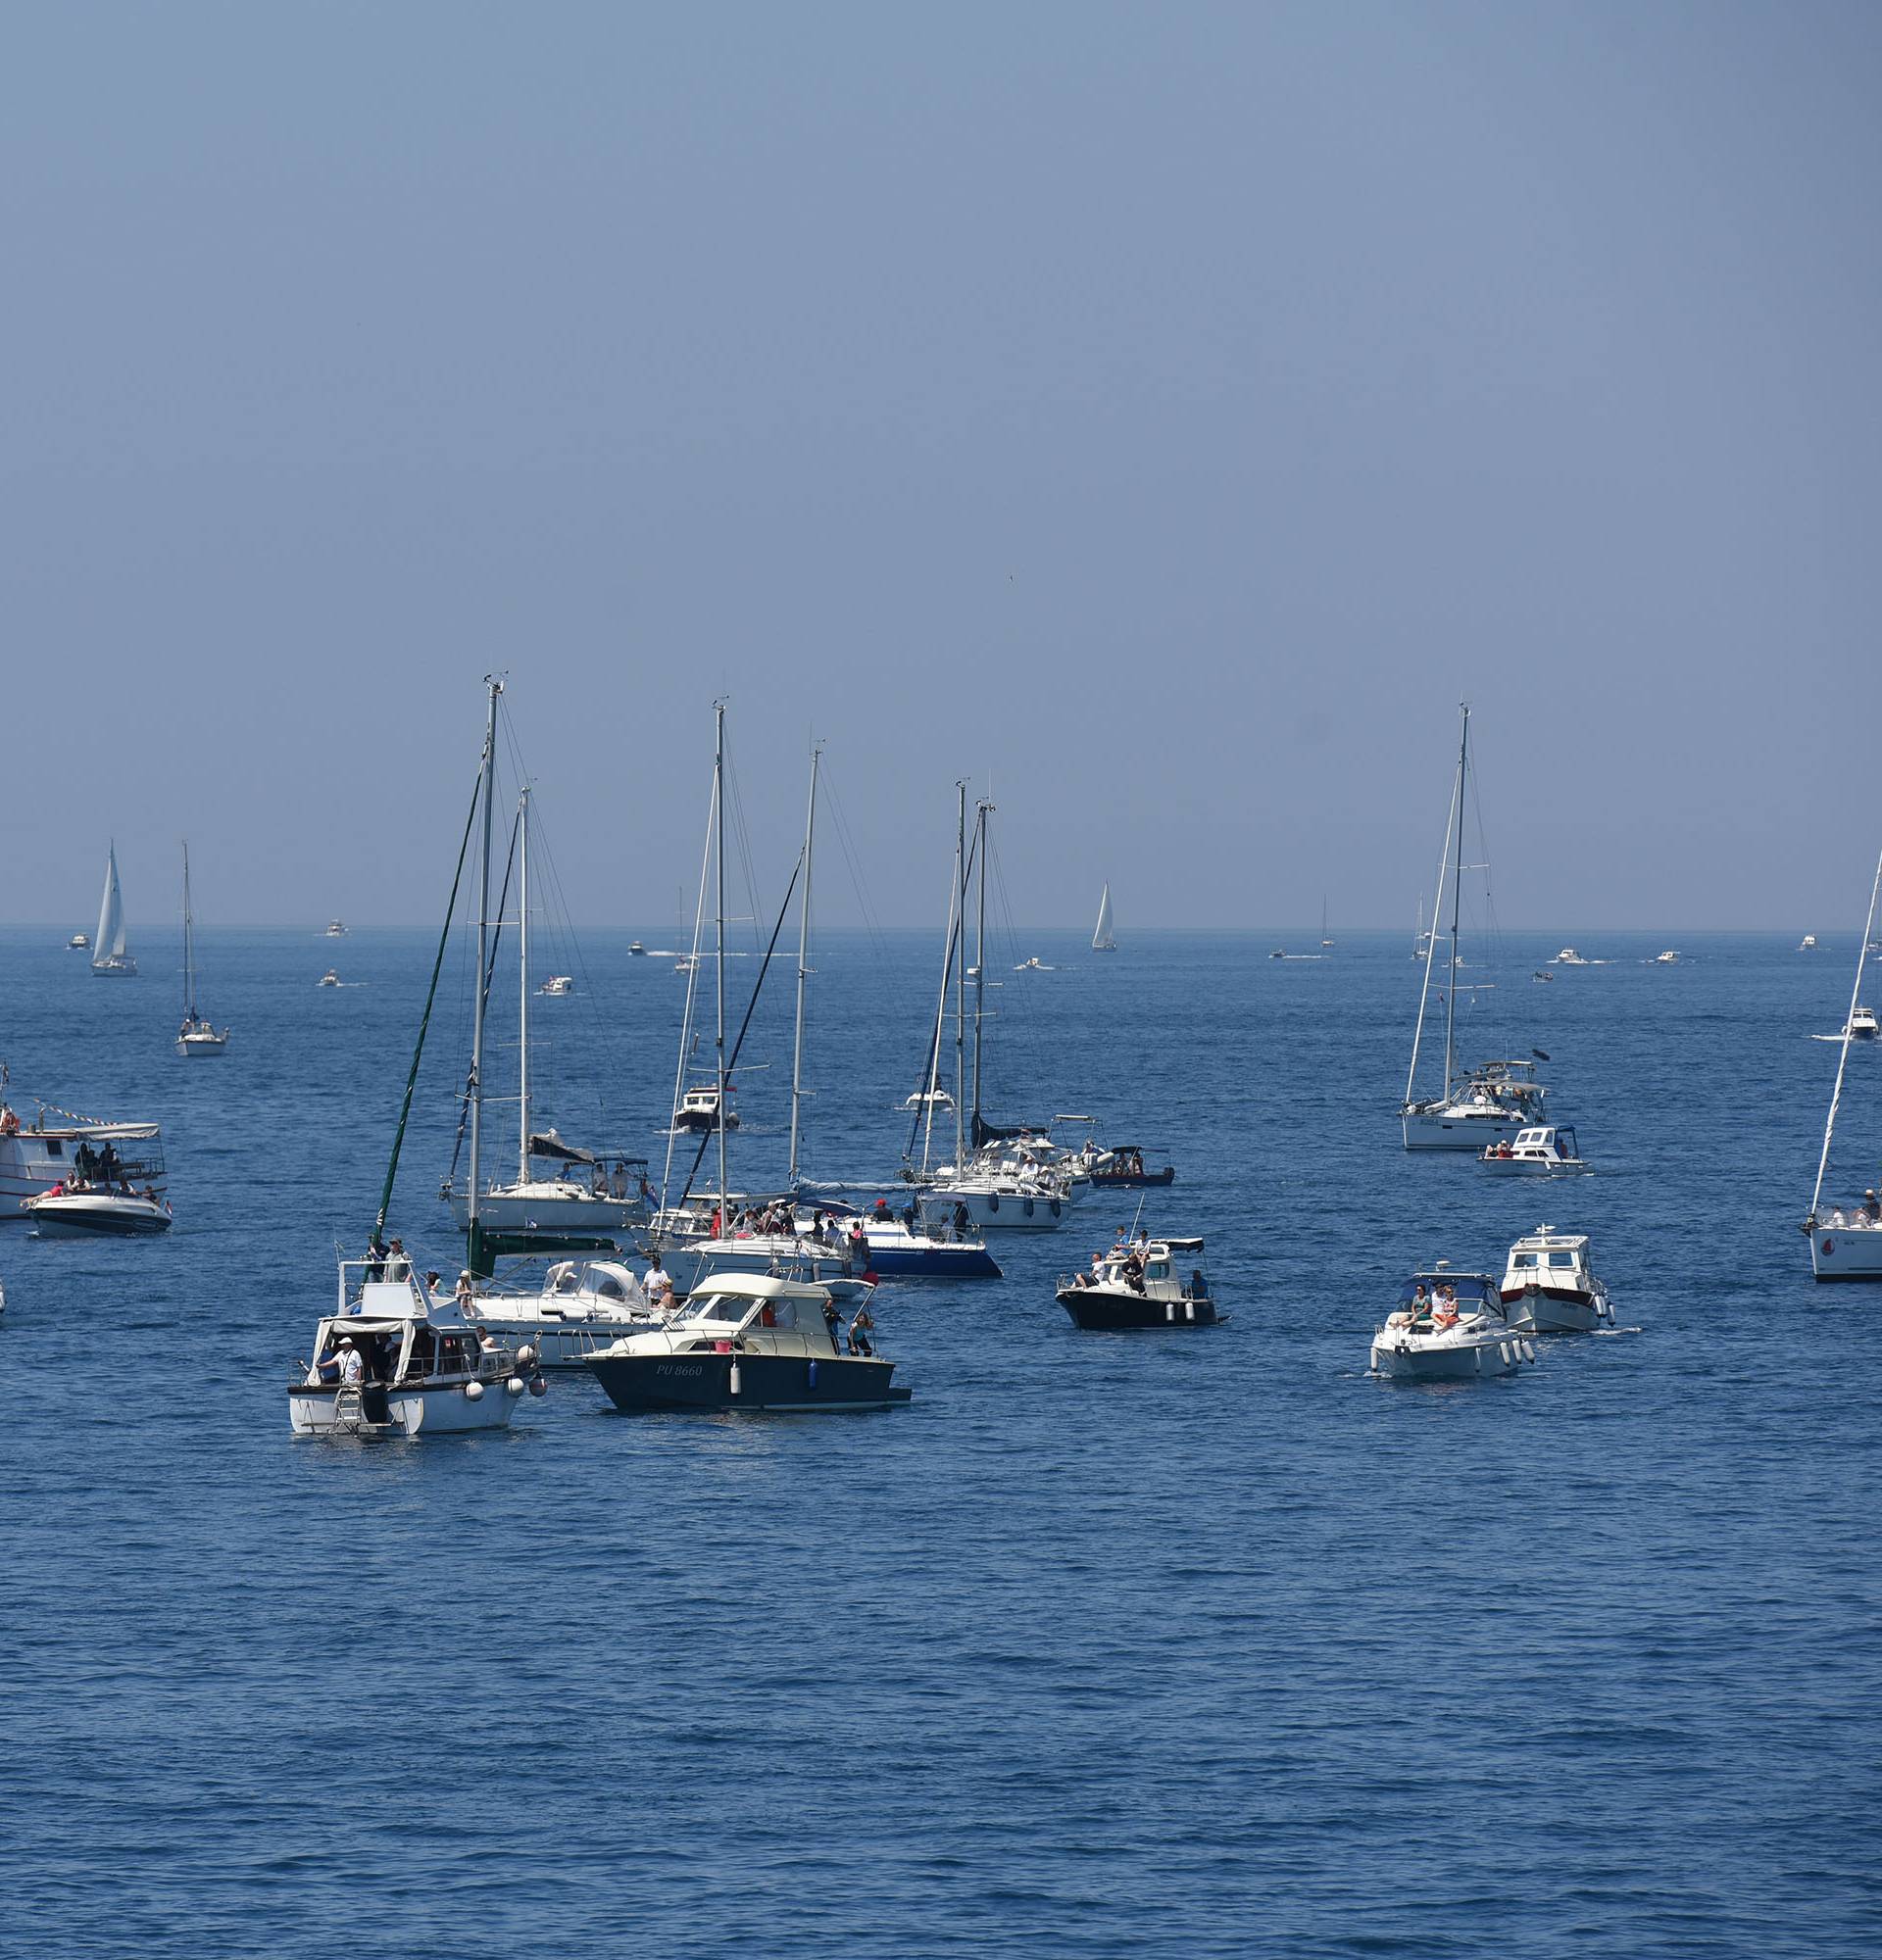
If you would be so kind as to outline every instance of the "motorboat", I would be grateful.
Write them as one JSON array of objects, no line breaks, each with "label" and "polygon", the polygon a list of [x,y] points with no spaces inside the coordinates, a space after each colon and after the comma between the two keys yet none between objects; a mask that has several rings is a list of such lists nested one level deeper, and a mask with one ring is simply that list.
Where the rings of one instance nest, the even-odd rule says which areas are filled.
[{"label": "motorboat", "polygon": [[1061,1275],[1055,1295],[1079,1329],[1114,1331],[1219,1324],[1230,1317],[1216,1308],[1201,1261],[1205,1243],[1200,1237],[1168,1237],[1115,1245],[1108,1253],[1094,1255],[1092,1271]]},{"label": "motorboat", "polygon": [[1532,981],[1539,983],[1553,983],[1555,975],[1544,967],[1532,971]]},{"label": "motorboat", "polygon": [[1147,1166],[1143,1148],[1133,1145],[1118,1145],[1095,1150],[1086,1162],[1086,1171],[1093,1190],[1162,1188],[1172,1186],[1175,1175],[1173,1165],[1166,1163],[1157,1166]]},{"label": "motorboat", "polygon": [[76,951],[84,951],[89,950],[90,944],[89,936],[81,931],[72,936],[67,943],[68,950]]},{"label": "motorboat", "polygon": [[1800,952],[1815,950],[1817,946],[1817,939],[1815,935],[1807,933],[1803,938],[1798,949]]},{"label": "motorboat", "polygon": [[348,929],[340,919],[335,918],[330,920],[324,929],[324,936],[331,937],[347,936]]},{"label": "motorboat", "polygon": [[1860,1205],[1826,1204],[1823,1195],[1846,1078],[1851,1048],[1857,1039],[1874,1039],[1857,1033],[1858,1017],[1867,1011],[1859,1005],[1866,963],[1875,936],[1878,901],[1882,899],[1882,858],[1879,855],[1852,988],[1809,1208],[1801,1228],[1809,1242],[1814,1278],[1818,1281],[1882,1281],[1882,1206],[1873,1188],[1864,1192]]},{"label": "motorboat", "polygon": [[915,1091],[900,1105],[905,1109],[917,1109],[930,1106],[939,1109],[953,1109],[955,1101],[948,1091],[938,1086],[925,1091]]},{"label": "motorboat", "polygon": [[574,990],[574,983],[571,976],[564,975],[554,975],[545,979],[537,991],[543,997],[563,997],[571,995]]},{"label": "motorboat", "polygon": [[1511,1329],[1524,1333],[1591,1332],[1614,1324],[1614,1313],[1605,1285],[1592,1271],[1589,1240],[1587,1235],[1560,1233],[1546,1223],[1511,1246],[1500,1291]]},{"label": "motorboat", "polygon": [[868,1298],[860,1300],[847,1342],[836,1338],[843,1317],[829,1289],[762,1274],[717,1273],[665,1327],[627,1336],[587,1357],[585,1364],[618,1408],[626,1413],[679,1410],[743,1411],[868,1410],[909,1401],[911,1390],[893,1384],[895,1364],[874,1353]]},{"label": "motorboat", "polygon": [[173,1220],[169,1203],[149,1185],[140,1190],[128,1186],[74,1181],[25,1200],[23,1208],[39,1237],[148,1237],[170,1230]]},{"label": "motorboat", "polygon": [[[1544,1093],[1530,1060],[1490,1061],[1473,1068],[1461,1063],[1457,1051],[1458,996],[1475,991],[1456,977],[1466,966],[1460,952],[1465,817],[1469,762],[1470,710],[1461,705],[1459,758],[1447,820],[1434,918],[1442,916],[1448,883],[1451,901],[1447,946],[1438,982],[1444,1006],[1443,1075],[1436,1095],[1420,1088],[1419,1067],[1434,978],[1439,972],[1439,934],[1434,930],[1427,939],[1416,1024],[1401,1114],[1403,1147],[1408,1151],[1480,1151],[1539,1119]],[[1558,963],[1585,963],[1570,946],[1558,954]]]},{"label": "motorboat", "polygon": [[1847,1026],[1848,1039],[1853,1041],[1877,1039],[1879,1030],[1877,1017],[1874,1011],[1863,1005],[1857,1005],[1851,1014]]},{"label": "motorboat", "polygon": [[647,950],[641,942],[635,940],[630,943],[628,950],[629,956],[647,956]]},{"label": "motorboat", "polygon": [[860,1225],[867,1252],[862,1271],[878,1279],[927,1278],[931,1279],[1001,1278],[1002,1269],[988,1250],[983,1235],[973,1227],[971,1208],[937,1197],[910,1200],[897,1212],[882,1199],[861,1209],[844,1206],[799,1207],[799,1230],[815,1235],[818,1211],[841,1239]]},{"label": "motorboat", "polygon": [[219,1055],[226,1052],[230,1030],[226,1027],[217,1029],[208,1017],[199,1013],[196,999],[196,960],[187,842],[183,846],[184,986],[182,1021],[175,1043],[177,1053],[185,1057]]},{"label": "motorboat", "polygon": [[1653,963],[1666,965],[1678,963],[1681,956],[1677,950],[1667,949],[1655,956]]},{"label": "motorboat", "polygon": [[324,1437],[388,1436],[411,1438],[506,1428],[524,1391],[540,1396],[547,1387],[527,1344],[513,1354],[468,1320],[454,1296],[435,1291],[401,1260],[377,1256],[339,1261],[335,1309],[318,1322],[313,1356],[287,1390],[291,1430],[295,1435]]},{"label": "motorboat", "polygon": [[1520,1129],[1512,1141],[1507,1138],[1486,1147],[1479,1159],[1485,1166],[1501,1174],[1552,1176],[1586,1172],[1592,1167],[1579,1156],[1574,1128],[1567,1126],[1537,1125]]},{"label": "motorboat", "polygon": [[115,854],[115,839],[109,847],[107,868],[97,931],[94,937],[91,969],[96,977],[135,977],[138,964],[128,952],[119,873]]},{"label": "motorboat", "polygon": [[[37,1197],[78,1185],[109,1184],[114,1190],[126,1182],[136,1191],[148,1186],[161,1200],[166,1185],[160,1127],[155,1124],[86,1122],[75,1118],[64,1124],[47,1122],[43,1104],[28,1128],[7,1102],[0,1099],[0,1221],[29,1217],[27,1202]],[[0,1064],[0,1083],[4,1083],[4,1064]]]},{"label": "motorboat", "polygon": [[329,968],[322,977],[318,983],[321,988],[339,988],[341,982],[336,969]]},{"label": "motorboat", "polygon": [[1487,1275],[1455,1273],[1442,1260],[1430,1270],[1412,1275],[1402,1288],[1399,1304],[1372,1339],[1369,1361],[1370,1372],[1394,1381],[1426,1382],[1453,1381],[1512,1374],[1538,1358],[1531,1337],[1511,1329],[1498,1284]]},{"label": "motorboat", "polygon": [[1571,947],[1562,947],[1555,956],[1553,963],[1557,965],[1573,966],[1587,965],[1592,963]]},{"label": "motorboat", "polygon": [[1018,963],[1014,970],[1019,972],[1032,970],[1041,971],[1052,971],[1057,969],[1045,963],[1035,956]]},{"label": "motorboat", "polygon": [[588,1356],[624,1336],[664,1325],[669,1311],[651,1302],[642,1284],[631,1269],[619,1260],[592,1259],[579,1263],[566,1258],[549,1265],[536,1293],[494,1288],[472,1293],[465,1274],[458,1300],[468,1320],[513,1348],[530,1348],[541,1368],[579,1370]]},{"label": "motorboat", "polygon": [[1284,960],[1289,956],[1284,949],[1273,949],[1267,956],[1272,960]]},{"label": "motorboat", "polygon": [[[687,1089],[673,1114],[672,1127],[676,1132],[711,1132],[718,1127],[719,1099],[717,1084],[706,1084]],[[729,1131],[741,1126],[738,1113],[727,1105],[722,1126]],[[735,1092],[735,1087],[729,1080],[725,1085],[727,1096]]]}]

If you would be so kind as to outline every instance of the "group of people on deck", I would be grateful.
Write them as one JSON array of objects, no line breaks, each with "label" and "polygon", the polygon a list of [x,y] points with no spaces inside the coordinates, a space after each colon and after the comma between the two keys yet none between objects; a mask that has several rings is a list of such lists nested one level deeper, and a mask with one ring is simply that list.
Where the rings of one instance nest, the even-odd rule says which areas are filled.
[{"label": "group of people on deck", "polygon": [[1460,1313],[1455,1288],[1451,1282],[1439,1280],[1429,1294],[1421,1281],[1416,1284],[1409,1309],[1414,1328],[1423,1322],[1436,1331],[1444,1331],[1459,1325]]},{"label": "group of people on deck", "polygon": [[1119,1227],[1110,1250],[1092,1252],[1089,1272],[1074,1275],[1071,1284],[1076,1290],[1119,1282],[1138,1294],[1144,1293],[1145,1262],[1151,1243],[1148,1227],[1140,1227],[1134,1240],[1127,1227]]}]

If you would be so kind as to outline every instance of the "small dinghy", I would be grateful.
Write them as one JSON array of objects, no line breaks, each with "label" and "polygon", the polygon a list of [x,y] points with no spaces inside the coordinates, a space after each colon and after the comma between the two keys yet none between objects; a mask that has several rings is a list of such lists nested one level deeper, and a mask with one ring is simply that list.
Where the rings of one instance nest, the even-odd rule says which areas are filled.
[{"label": "small dinghy", "polygon": [[867,1292],[863,1292],[846,1341],[840,1343],[836,1331],[842,1320],[829,1289],[759,1274],[726,1272],[713,1275],[665,1328],[622,1338],[585,1362],[619,1410],[627,1413],[681,1410],[741,1411],[875,1410],[911,1400],[911,1390],[893,1385],[894,1363],[874,1354]]},{"label": "small dinghy", "polygon": [[1420,1382],[1462,1380],[1514,1373],[1537,1358],[1533,1342],[1511,1326],[1498,1286],[1486,1275],[1453,1273],[1442,1260],[1431,1271],[1415,1274],[1404,1285],[1399,1305],[1371,1341],[1370,1372],[1392,1380]]},{"label": "small dinghy", "polygon": [[1579,1154],[1573,1127],[1544,1125],[1520,1129],[1512,1143],[1508,1138],[1487,1146],[1478,1158],[1483,1165],[1501,1174],[1553,1176],[1585,1173],[1592,1168]]},{"label": "small dinghy", "polygon": [[1220,1324],[1230,1317],[1216,1308],[1201,1262],[1204,1246],[1202,1237],[1174,1237],[1119,1244],[1106,1253],[1094,1255],[1092,1272],[1061,1276],[1055,1296],[1078,1328],[1090,1330],[1120,1331]]},{"label": "small dinghy", "polygon": [[151,1236],[169,1230],[173,1220],[169,1204],[148,1184],[143,1191],[74,1183],[57,1185],[50,1191],[25,1200],[23,1207],[40,1237]]},{"label": "small dinghy", "polygon": [[1589,1238],[1585,1235],[1558,1233],[1545,1222],[1532,1234],[1518,1240],[1511,1250],[1500,1293],[1512,1330],[1528,1333],[1591,1332],[1614,1324],[1614,1314],[1605,1284],[1592,1273]]}]

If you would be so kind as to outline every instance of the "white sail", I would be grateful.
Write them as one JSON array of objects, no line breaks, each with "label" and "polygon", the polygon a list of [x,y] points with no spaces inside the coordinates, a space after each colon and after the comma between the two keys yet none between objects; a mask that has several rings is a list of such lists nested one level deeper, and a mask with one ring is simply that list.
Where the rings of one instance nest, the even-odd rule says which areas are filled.
[{"label": "white sail", "polygon": [[1097,922],[1091,948],[1096,951],[1111,951],[1116,949],[1113,920],[1113,911],[1109,885],[1107,881],[1103,889]]},{"label": "white sail", "polygon": [[94,947],[94,965],[108,958],[122,958],[126,951],[126,939],[118,867],[116,862],[114,842],[109,849],[107,872]]}]

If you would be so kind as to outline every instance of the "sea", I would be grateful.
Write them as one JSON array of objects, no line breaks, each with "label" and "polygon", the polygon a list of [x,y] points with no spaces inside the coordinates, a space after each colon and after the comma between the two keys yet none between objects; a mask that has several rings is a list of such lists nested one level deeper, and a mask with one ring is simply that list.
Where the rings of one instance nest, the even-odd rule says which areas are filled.
[{"label": "sea", "polygon": [[[1072,932],[1018,932],[986,959],[984,1099],[994,1118],[1076,1117],[1177,1167],[1170,1190],[1086,1198],[1057,1234],[999,1238],[1000,1282],[884,1286],[875,1318],[913,1402],[872,1415],[622,1417],[588,1380],[561,1377],[503,1433],[411,1443],[292,1441],[285,1392],[377,1207],[437,943],[428,933],[216,930],[200,931],[202,1005],[234,1032],[223,1058],[177,1057],[177,935],[132,934],[141,977],[101,983],[52,929],[0,932],[12,1104],[162,1122],[175,1228],[160,1242],[79,1244],[0,1227],[6,1746],[0,1759],[0,1950],[23,1955],[981,1956],[1857,1956],[1881,1951],[1882,1598],[1877,1556],[1877,1291],[1813,1285],[1800,1223],[1811,1196],[1857,946],[1845,937],[1685,936],[1677,964],[1649,963],[1664,940],[1585,930],[1586,967],[1547,967],[1561,939],[1508,934],[1501,962],[1460,975],[1459,1045],[1467,1056],[1547,1054],[1540,1073],[1595,1172],[1547,1184],[1489,1177],[1467,1156],[1405,1154],[1398,1127],[1421,977],[1407,934],[1130,933],[1105,956]],[[889,1184],[925,1144],[904,1102],[926,1069],[941,984],[939,933],[819,933],[807,964],[805,1175]],[[575,991],[531,1004],[537,1122],[665,1165],[687,979],[611,931],[537,952]],[[1442,1388],[1368,1377],[1367,1345],[1409,1273],[1435,1260],[1498,1275],[1511,1240],[1543,1222],[1587,1233],[1618,1310],[1612,1334],[1553,1340],[1519,1376]],[[1136,1336],[1077,1333],[1054,1298],[1055,1277],[1135,1225],[1200,1236],[1226,1326]],[[456,1145],[472,972],[457,934],[448,949],[389,1218],[424,1265],[461,1262],[439,1190]],[[786,1165],[796,945],[787,929],[738,1057],[732,1185],[764,1191]],[[1879,1180],[1882,1051],[1853,1053],[1828,1190],[1843,1199]],[[493,995],[485,1161],[515,1167],[515,986]],[[727,971],[731,1042],[764,962],[748,927]]]}]

